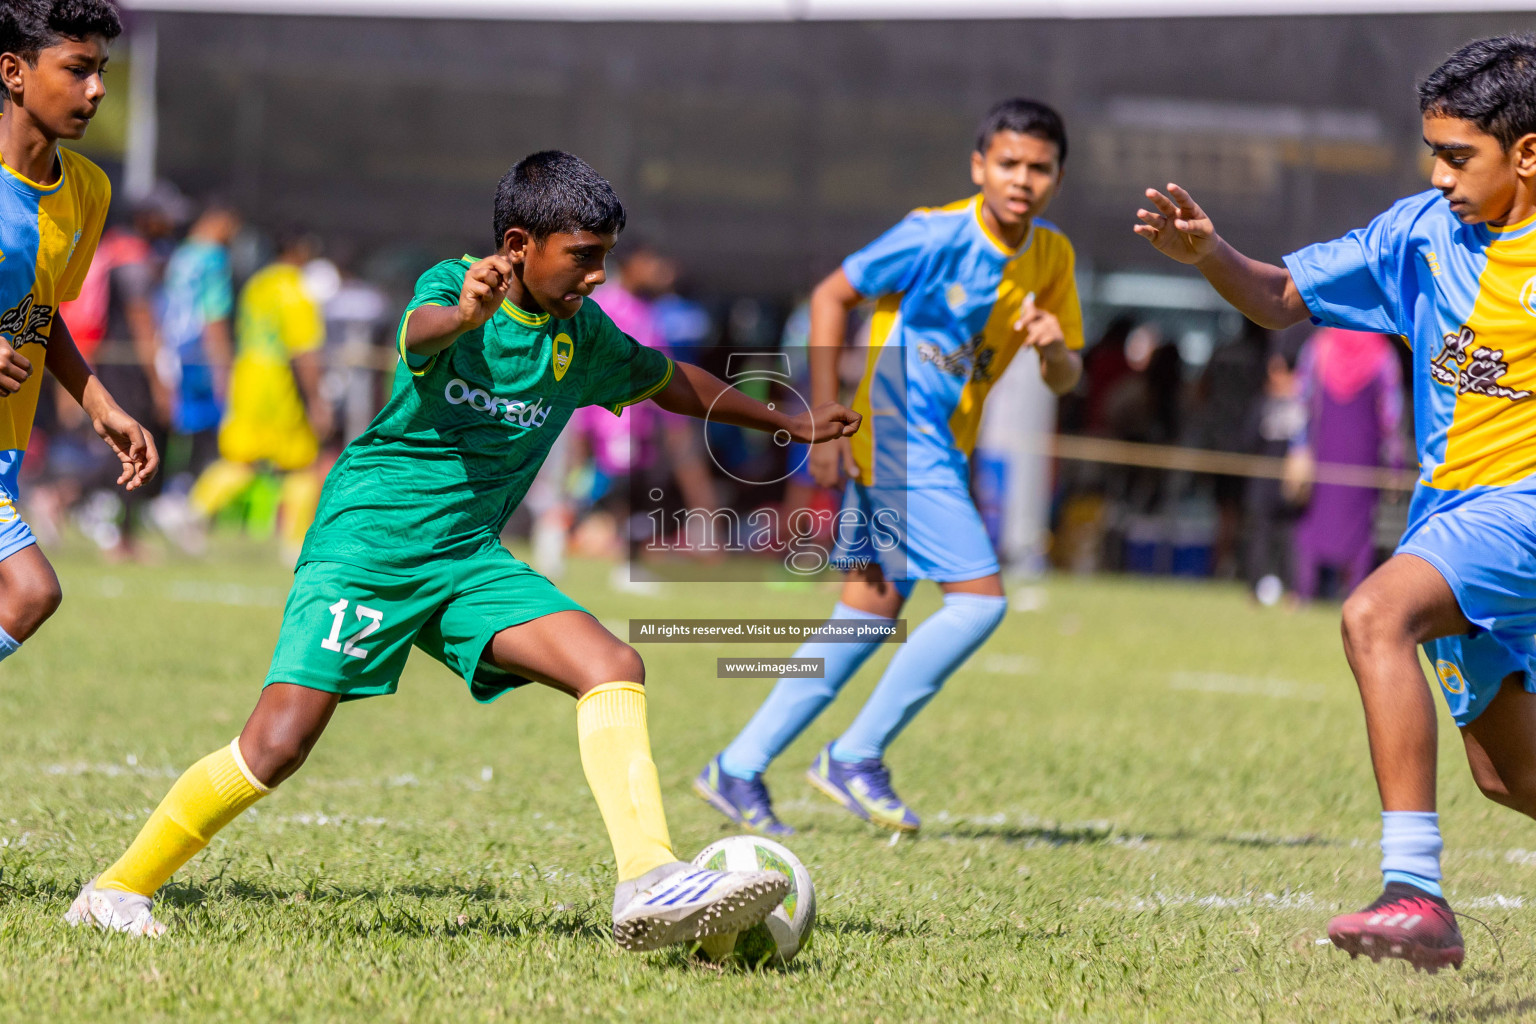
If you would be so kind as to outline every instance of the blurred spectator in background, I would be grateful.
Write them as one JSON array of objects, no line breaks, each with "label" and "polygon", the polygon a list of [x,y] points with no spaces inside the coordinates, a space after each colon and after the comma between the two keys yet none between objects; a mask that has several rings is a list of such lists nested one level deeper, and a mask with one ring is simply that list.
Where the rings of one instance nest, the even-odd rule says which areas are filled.
[{"label": "blurred spectator in background", "polygon": [[[1403,458],[1401,428],[1403,412],[1401,369],[1389,339],[1381,335],[1328,328],[1315,332],[1303,347],[1297,365],[1299,396],[1308,416],[1305,432],[1296,447],[1304,462],[1401,467]],[[1320,569],[1327,567],[1338,574],[1338,597],[1346,596],[1374,567],[1373,524],[1379,495],[1376,489],[1329,484],[1310,485],[1310,498],[1294,533],[1295,590],[1299,599],[1308,600],[1318,595]]]},{"label": "blurred spectator in background", "polygon": [[1108,410],[1110,400],[1124,378],[1132,373],[1126,357],[1126,343],[1136,321],[1128,315],[1120,315],[1110,322],[1098,342],[1085,354],[1083,386],[1085,393],[1082,428],[1087,435],[1103,437],[1112,434]]},{"label": "blurred spectator in background", "polygon": [[[217,457],[217,433],[233,350],[231,323],[234,301],[229,248],[242,223],[236,211],[215,201],[205,208],[166,265],[162,297],[160,369],[171,390],[173,438],[164,472],[170,491],[184,492],[196,476]],[[157,522],[170,510],[169,533],[178,527],[174,503],[156,502]]]},{"label": "blurred spectator in background", "polygon": [[[1244,578],[1261,604],[1276,604],[1294,578],[1291,531],[1300,510],[1296,503],[1288,498],[1281,481],[1270,477],[1244,477],[1242,510],[1244,522]],[[1294,349],[1275,340],[1268,355],[1261,392],[1252,399],[1244,419],[1242,450],[1257,455],[1283,459],[1297,438],[1305,434],[1307,410],[1300,397],[1294,367]]]},{"label": "blurred spectator in background", "polygon": [[715,328],[708,310],[701,303],[677,293],[678,270],[674,259],[659,255],[654,286],[656,293],[652,306],[656,327],[673,358],[689,362],[694,361],[693,352],[712,343]]},{"label": "blurred spectator in background", "polygon": [[318,254],[318,242],[310,235],[294,232],[280,237],[275,260],[250,278],[240,294],[237,328],[237,353],[230,376],[228,408],[218,433],[218,458],[198,479],[189,496],[193,512],[205,523],[255,483],[259,467],[269,466],[283,475],[278,510],[279,534],[285,559],[295,561],[316,507],[322,481],[316,466],[320,444],[332,434],[332,411],[321,390],[324,326],[320,308],[304,284],[304,266]]},{"label": "blurred spectator in background", "polygon": [[[179,220],[185,216],[185,199],[164,183],[146,197],[131,204],[128,222],[115,224],[104,233],[77,299],[60,305],[83,356],[94,365],[98,377],[125,410],[151,433],[158,449],[164,450],[171,411],[170,396],[157,371],[159,334],[153,306],[164,262]],[[41,511],[57,530],[66,507],[83,497],[75,516],[83,531],[114,559],[136,555],[136,535],[148,501],[160,490],[159,476],[140,489],[120,495],[114,485],[121,468],[114,457],[97,457],[99,445],[77,404],[58,402],[55,465],[63,471],[36,497]],[[64,455],[76,441],[84,459],[68,469]]]},{"label": "blurred spectator in background", "polygon": [[351,258],[338,258],[339,286],[323,305],[326,328],[326,354],[340,409],[341,444],[348,443],[363,431],[384,403],[393,378],[393,340],[382,329],[391,314],[389,299],[381,288],[357,275]]},{"label": "blurred spectator in background", "polygon": [[[1127,370],[1115,383],[1104,400],[1103,416],[1110,435],[1117,440],[1166,445],[1179,443],[1182,419],[1183,389],[1183,367],[1177,346],[1166,339],[1156,325],[1147,323],[1133,328],[1125,338],[1124,353]],[[1166,496],[1168,481],[1166,472],[1144,468],[1130,468],[1119,481],[1127,508],[1136,513],[1150,513],[1158,510]],[[1112,490],[1111,497],[1121,497]]]},{"label": "blurred spectator in background", "polygon": [[[669,415],[649,402],[626,407],[620,417],[593,405],[577,411],[576,426],[597,470],[590,499],[612,519],[632,563],[637,560],[650,537],[651,521],[643,512],[630,506],[631,487],[653,488],[669,476],[676,481],[681,502],[689,508],[716,508],[719,499],[707,466],[698,422],[689,418]],[[656,300],[669,292],[675,282],[675,266],[648,244],[639,241],[626,247],[616,278],[603,285],[592,297],[617,326],[642,345],[671,353],[654,308]],[[630,575],[619,566],[611,582],[620,589],[636,589]]]},{"label": "blurred spectator in background", "polygon": [[[1238,337],[1215,349],[1201,376],[1196,399],[1199,412],[1199,428],[1192,442],[1198,448],[1235,453],[1255,453],[1267,444],[1259,422],[1266,401],[1275,397],[1276,368],[1270,353],[1270,333],[1263,328],[1244,317]],[[1214,498],[1217,509],[1217,524],[1213,554],[1215,575],[1229,577],[1237,574],[1237,543],[1247,503],[1248,478],[1218,474],[1214,479]],[[1281,357],[1280,366],[1288,377],[1290,370]],[[1284,447],[1273,454],[1284,456]],[[1247,429],[1234,429],[1246,424]]]}]

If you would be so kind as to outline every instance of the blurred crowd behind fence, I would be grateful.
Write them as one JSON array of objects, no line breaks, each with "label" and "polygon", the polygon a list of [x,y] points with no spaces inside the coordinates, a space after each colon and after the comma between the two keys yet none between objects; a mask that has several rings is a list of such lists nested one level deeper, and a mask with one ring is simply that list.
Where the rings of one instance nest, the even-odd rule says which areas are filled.
[{"label": "blurred crowd behind fence", "polygon": [[[1227,233],[1264,258],[1353,227],[1425,181],[1412,84],[1459,42],[1510,28],[1509,14],[959,22],[597,24],[138,12],[114,64],[119,84],[82,147],[114,177],[119,199],[87,292],[65,316],[107,381],[166,441],[168,468],[154,494],[124,505],[70,403],[45,404],[28,461],[28,505],[45,533],[73,521],[115,558],[136,555],[135,535],[151,527],[194,553],[219,521],[281,536],[289,556],[327,463],[383,403],[395,365],[394,326],[416,275],[441,257],[487,251],[493,183],[517,156],[554,145],[583,155],[613,180],[632,214],[614,277],[597,301],[679,358],[803,343],[803,299],[811,284],[909,209],[967,195],[966,161],[976,116],[1001,95],[1036,95],[1064,111],[1071,141],[1065,190],[1049,216],[1075,240],[1090,343],[1082,386],[1055,404],[1022,358],[994,392],[973,467],[978,501],[1006,563],[1022,572],[1115,570],[1245,578],[1264,599],[1343,592],[1396,539],[1411,431],[1402,391],[1406,352],[1382,338],[1296,330],[1273,336],[1240,319],[1200,278],[1169,273],[1128,229],[1143,186],[1175,179],[1196,190]],[[583,420],[517,523],[549,566],[565,548],[635,557],[635,511],[622,500],[634,458],[649,460],[695,505],[728,500],[720,469],[663,418],[637,415],[616,433]],[[836,503],[813,489],[780,501]]]}]

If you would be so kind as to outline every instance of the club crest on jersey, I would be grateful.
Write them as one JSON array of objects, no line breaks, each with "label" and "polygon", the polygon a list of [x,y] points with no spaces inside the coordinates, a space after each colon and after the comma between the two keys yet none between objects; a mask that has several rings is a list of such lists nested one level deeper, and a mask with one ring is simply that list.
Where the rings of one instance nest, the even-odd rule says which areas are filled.
[{"label": "club crest on jersey", "polygon": [[983,335],[977,334],[966,343],[952,352],[945,353],[936,345],[925,343],[918,344],[918,353],[920,360],[931,363],[944,373],[969,381],[989,383],[993,380],[991,369],[995,354],[994,349],[983,347]]},{"label": "club crest on jersey", "polygon": [[570,365],[574,354],[574,343],[572,338],[567,334],[563,332],[554,336],[552,362],[554,376],[557,381],[562,380]]},{"label": "club crest on jersey", "polygon": [[1529,315],[1536,317],[1536,275],[1532,275],[1524,284],[1519,295],[1519,303],[1522,309]]},{"label": "club crest on jersey", "polygon": [[35,303],[30,292],[19,303],[0,315],[0,336],[16,350],[27,344],[34,343],[47,347],[48,337],[41,332],[50,325],[53,314],[53,307]]},{"label": "club crest on jersey", "polygon": [[1442,350],[1429,364],[1430,373],[1437,382],[1454,387],[1458,396],[1471,393],[1518,402],[1530,397],[1532,391],[1512,389],[1498,382],[1508,372],[1509,364],[1503,360],[1504,350],[1480,346],[1474,349],[1476,334],[1470,327],[1463,325],[1458,333],[1445,335]]},{"label": "club crest on jersey", "polygon": [[1466,683],[1459,667],[1453,663],[1445,660],[1436,660],[1436,671],[1442,687],[1449,693],[1455,695],[1463,694],[1466,690]]},{"label": "club crest on jersey", "polygon": [[960,313],[968,298],[966,290],[961,284],[955,283],[948,288],[945,294],[946,302],[953,312]]}]

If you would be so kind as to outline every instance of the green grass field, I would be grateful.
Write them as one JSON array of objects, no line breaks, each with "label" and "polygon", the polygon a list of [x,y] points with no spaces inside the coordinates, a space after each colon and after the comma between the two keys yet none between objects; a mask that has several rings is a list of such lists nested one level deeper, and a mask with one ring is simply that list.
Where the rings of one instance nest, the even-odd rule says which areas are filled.
[{"label": "green grass field", "polygon": [[[1430,978],[1395,962],[1376,966],[1319,944],[1328,917],[1376,895],[1378,816],[1356,698],[1339,648],[1336,608],[1290,613],[1255,608],[1232,586],[1054,578],[1032,589],[992,640],[893,748],[894,781],[926,821],[921,837],[894,842],[838,810],[803,782],[803,769],[872,687],[882,654],[769,774],[782,816],[803,830],[791,843],[816,878],[821,917],[813,945],[787,969],[751,973],[697,965],[682,953],[620,954],[607,936],[612,856],[578,764],[571,701],[536,687],[482,708],[444,668],[417,655],[395,697],[344,706],[303,772],[225,832],[166,889],[159,907],[173,930],[158,942],[66,929],[60,919],[81,881],[116,857],[179,771],[238,731],[264,674],[289,577],[262,550],[236,549],[218,563],[104,568],[83,551],[58,557],[67,599],[56,619],[0,671],[0,1021],[489,1021],[588,1017],[653,1021],[789,1020],[1274,1021],[1518,1020],[1536,1018],[1536,898],[1536,825],[1483,800],[1472,785],[1447,718],[1441,767],[1448,897],[1499,933],[1503,960],[1485,930],[1466,921],[1467,968]],[[652,736],[678,850],[686,857],[730,830],[688,790],[691,778],[753,710],[769,682],[715,680],[713,659],[724,654],[789,654],[788,647],[647,646]],[[577,564],[564,584],[614,629],[633,616],[816,616],[832,605],[830,591],[674,583],[657,599],[613,594],[603,565]],[[936,607],[935,591],[919,590],[910,619]]]}]

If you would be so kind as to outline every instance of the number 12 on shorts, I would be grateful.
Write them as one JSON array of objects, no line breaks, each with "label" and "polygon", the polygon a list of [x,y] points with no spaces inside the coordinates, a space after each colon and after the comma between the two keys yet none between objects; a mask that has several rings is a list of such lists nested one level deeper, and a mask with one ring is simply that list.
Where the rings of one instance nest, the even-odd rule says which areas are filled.
[{"label": "number 12 on shorts", "polygon": [[327,609],[334,616],[329,636],[320,643],[323,649],[338,652],[350,657],[361,659],[368,657],[369,651],[358,647],[357,643],[377,631],[382,624],[383,612],[359,604],[354,607],[355,620],[362,624],[357,630],[343,640],[341,636],[349,603],[348,599],[340,599]]}]

